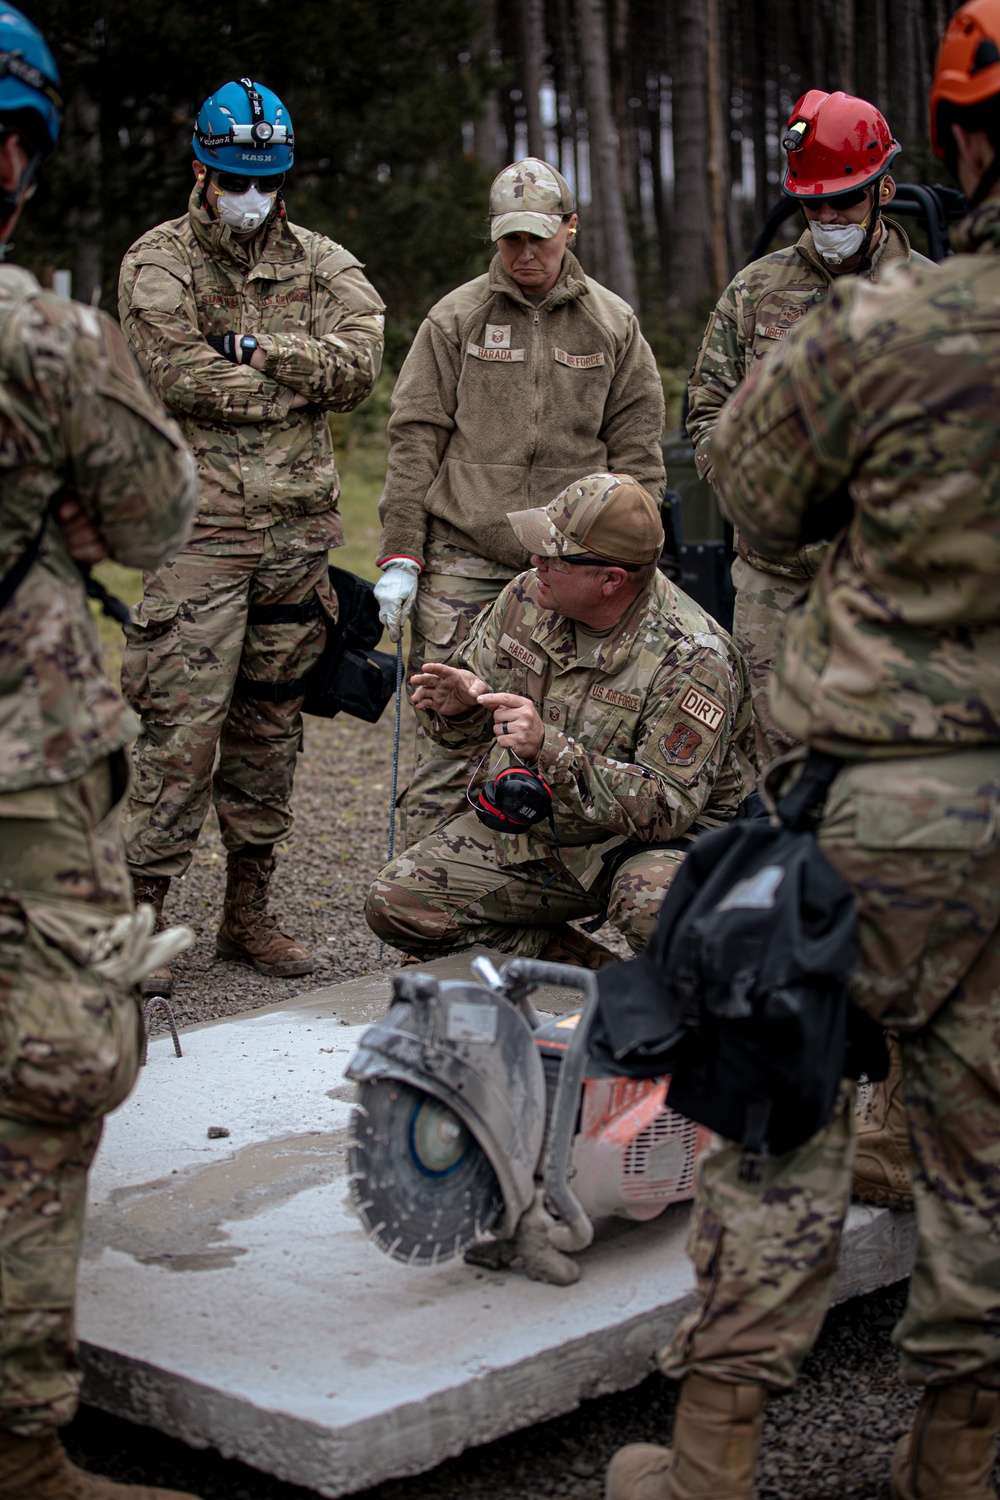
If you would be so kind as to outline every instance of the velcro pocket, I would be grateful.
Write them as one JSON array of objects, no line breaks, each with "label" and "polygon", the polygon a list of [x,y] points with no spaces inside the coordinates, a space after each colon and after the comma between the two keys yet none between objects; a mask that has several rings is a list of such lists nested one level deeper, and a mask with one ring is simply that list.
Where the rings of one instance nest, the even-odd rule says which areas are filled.
[{"label": "velcro pocket", "polygon": [[162,252],[149,250],[144,252],[137,262],[138,272],[132,290],[130,301],[132,307],[141,310],[172,312],[178,308],[191,281],[190,273],[182,262]]},{"label": "velcro pocket", "polygon": [[378,313],[383,311],[385,305],[363,274],[361,262],[344,248],[340,247],[317,264],[315,272],[316,279],[325,284],[337,299],[352,311],[366,313]]},{"label": "velcro pocket", "polygon": [[857,797],[856,840],[861,847],[873,849],[902,849],[973,850],[989,848],[995,842],[997,817],[996,799],[990,795],[956,791],[945,794],[928,791],[911,791],[905,795],[880,792],[860,792]]}]

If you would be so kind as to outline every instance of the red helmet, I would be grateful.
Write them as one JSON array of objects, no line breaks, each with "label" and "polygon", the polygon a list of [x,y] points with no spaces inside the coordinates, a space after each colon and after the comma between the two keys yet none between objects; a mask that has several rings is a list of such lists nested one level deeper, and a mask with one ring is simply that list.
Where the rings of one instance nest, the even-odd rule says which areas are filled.
[{"label": "red helmet", "polygon": [[[783,145],[787,153],[787,167],[781,190],[794,198],[832,197],[868,186],[883,176],[900,149],[880,111],[867,101],[839,91],[831,94],[815,89],[802,96],[791,113]],[[1000,10],[1000,0],[978,0],[990,4]]]},{"label": "red helmet", "polygon": [[951,16],[939,50],[929,98],[930,136],[934,153],[943,159],[946,154],[945,144],[938,137],[938,105],[943,102],[966,107],[982,103],[1000,93],[1000,0],[970,0]]}]

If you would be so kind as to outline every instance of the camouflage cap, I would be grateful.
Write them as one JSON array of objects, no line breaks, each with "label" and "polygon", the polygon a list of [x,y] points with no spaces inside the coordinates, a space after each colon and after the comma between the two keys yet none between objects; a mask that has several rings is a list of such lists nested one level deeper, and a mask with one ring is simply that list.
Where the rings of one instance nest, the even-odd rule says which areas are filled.
[{"label": "camouflage cap", "polygon": [[490,192],[491,237],[493,241],[508,233],[526,232],[548,239],[556,234],[565,215],[575,211],[575,200],[569,185],[559,172],[540,159],[530,157],[506,167],[495,179]]},{"label": "camouflage cap", "polygon": [[520,542],[529,553],[544,556],[592,555],[616,563],[641,564],[655,561],[661,554],[664,536],[657,503],[647,490],[628,474],[595,473],[573,482],[545,507],[510,513],[506,516]]}]

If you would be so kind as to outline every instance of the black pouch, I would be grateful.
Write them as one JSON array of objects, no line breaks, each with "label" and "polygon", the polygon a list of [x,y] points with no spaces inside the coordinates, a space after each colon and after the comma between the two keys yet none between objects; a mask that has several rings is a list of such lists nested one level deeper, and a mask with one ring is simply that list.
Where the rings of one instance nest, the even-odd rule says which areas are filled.
[{"label": "black pouch", "polygon": [[663,902],[656,931],[645,952],[635,960],[605,967],[598,976],[600,1003],[589,1043],[592,1055],[605,1066],[632,1078],[670,1075],[669,1104],[679,1112],[742,1145],[745,1180],[756,1180],[768,1151],[784,1153],[805,1142],[829,1120],[841,1081],[859,1062],[872,1079],[886,1076],[881,1031],[850,1006],[847,985],[860,957],[853,895],[822,853],[811,830],[840,762],[814,755],[796,786],[778,805],[778,819],[745,818],[701,836],[687,856]]},{"label": "black pouch", "polygon": [[[394,655],[374,649],[383,632],[373,584],[332,564],[327,571],[339,605],[337,624],[327,623],[325,648],[318,662],[300,679],[265,684],[238,676],[233,694],[240,698],[279,702],[303,695],[302,713],[331,718],[342,711],[371,723],[377,722],[396,690],[397,663]],[[252,605],[247,623],[276,623],[302,621],[317,617],[322,611],[316,595],[298,605]]]}]

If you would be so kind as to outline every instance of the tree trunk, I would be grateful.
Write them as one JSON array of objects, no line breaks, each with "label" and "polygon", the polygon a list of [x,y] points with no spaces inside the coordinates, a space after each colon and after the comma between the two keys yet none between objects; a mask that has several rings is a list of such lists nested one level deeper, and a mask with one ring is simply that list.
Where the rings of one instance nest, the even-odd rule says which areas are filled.
[{"label": "tree trunk", "polygon": [[855,43],[855,11],[854,0],[837,0],[836,20],[839,80],[839,85],[845,93],[856,94]]},{"label": "tree trunk", "polygon": [[70,97],[67,108],[67,136],[66,155],[72,157],[75,200],[67,215],[68,241],[75,246],[73,283],[75,300],[94,305],[98,304],[102,290],[104,258],[103,181],[100,105],[84,85],[77,85]]},{"label": "tree trunk", "polygon": [[[501,150],[501,141],[503,134],[497,90],[493,87],[484,98],[482,112],[475,124],[474,142],[476,154],[491,171],[499,171],[507,162],[506,154]],[[498,44],[496,21],[496,0],[478,0],[481,19],[478,42],[481,48],[489,57],[494,66],[499,65],[501,55]]]},{"label": "tree trunk", "polygon": [[705,0],[705,13],[707,36],[707,60],[708,172],[711,201],[711,220],[712,274],[715,294],[719,296],[728,282],[728,240],[726,218],[727,176],[725,168],[726,137],[721,98],[722,71],[719,6],[718,0]]},{"label": "tree trunk", "polygon": [[592,181],[599,182],[602,221],[608,262],[606,274],[608,285],[634,308],[638,308],[638,294],[634,260],[627,219],[618,160],[618,140],[612,115],[605,14],[602,0],[576,0],[587,116]]},{"label": "tree trunk", "polygon": [[544,9],[543,0],[521,0],[522,73],[527,126],[528,155],[545,160],[545,143],[541,112],[542,63],[545,49]]},{"label": "tree trunk", "polygon": [[677,52],[671,69],[673,81],[673,136],[675,171],[675,195],[673,272],[670,300],[677,312],[690,316],[711,291],[710,189],[705,168],[705,151],[708,129],[706,105],[707,85],[707,40],[703,0],[676,0]]}]

